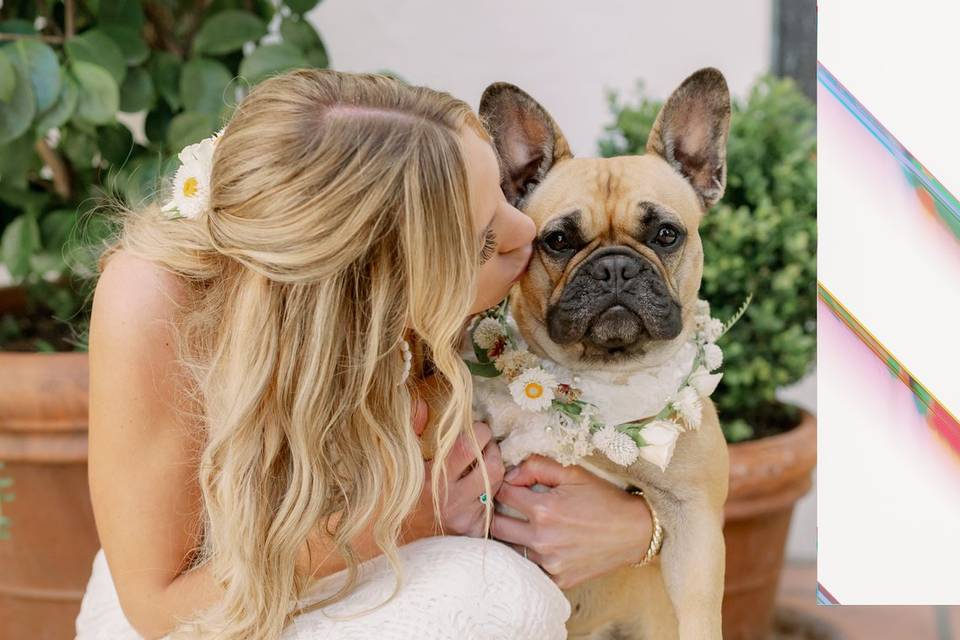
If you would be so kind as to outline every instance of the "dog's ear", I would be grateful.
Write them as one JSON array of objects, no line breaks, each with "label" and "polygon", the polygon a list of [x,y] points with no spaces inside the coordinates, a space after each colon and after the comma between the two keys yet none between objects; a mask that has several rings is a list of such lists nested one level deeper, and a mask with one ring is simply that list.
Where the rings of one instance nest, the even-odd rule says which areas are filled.
[{"label": "dog's ear", "polygon": [[658,114],[647,142],[647,152],[660,156],[684,176],[699,196],[705,209],[716,203],[724,193],[726,181],[726,148],[730,122],[731,106],[727,84],[721,72],[713,68],[704,68],[691,75],[673,92]]},{"label": "dog's ear", "polygon": [[508,201],[515,206],[522,207],[528,196],[558,161],[572,157],[568,143],[553,119],[541,105],[525,92],[512,84],[500,82],[491,85],[485,90],[480,103],[480,115],[493,138],[501,161],[501,186]]}]

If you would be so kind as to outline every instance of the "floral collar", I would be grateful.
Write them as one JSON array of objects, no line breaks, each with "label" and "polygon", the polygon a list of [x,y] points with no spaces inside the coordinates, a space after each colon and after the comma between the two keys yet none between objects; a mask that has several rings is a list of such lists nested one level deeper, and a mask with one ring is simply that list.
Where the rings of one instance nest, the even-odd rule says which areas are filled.
[{"label": "floral collar", "polygon": [[[666,362],[655,370],[638,372],[617,378],[601,373],[577,373],[534,355],[526,347],[507,311],[507,301],[477,317],[471,328],[470,337],[476,361],[466,360],[474,376],[501,380],[516,409],[533,414],[539,451],[548,451],[563,464],[576,464],[597,450],[616,464],[627,467],[642,458],[665,470],[671,458],[679,434],[699,428],[702,417],[702,398],[710,397],[723,375],[713,372],[722,365],[722,351],[715,343],[742,316],[750,302],[751,295],[726,324],[710,316],[710,305],[702,299],[696,303],[696,334]],[[641,420],[634,419],[638,414],[651,416]],[[532,440],[528,433],[522,436],[527,443]]]}]

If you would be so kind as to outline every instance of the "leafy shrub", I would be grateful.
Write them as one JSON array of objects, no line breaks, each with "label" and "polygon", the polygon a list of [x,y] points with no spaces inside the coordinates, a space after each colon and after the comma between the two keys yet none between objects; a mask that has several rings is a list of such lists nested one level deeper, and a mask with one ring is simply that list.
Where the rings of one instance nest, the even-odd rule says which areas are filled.
[{"label": "leafy shrub", "polygon": [[[81,332],[87,315],[93,247],[111,231],[98,209],[108,194],[135,206],[153,196],[160,181],[176,171],[178,150],[217,131],[252,85],[272,74],[296,67],[328,67],[328,59],[321,37],[303,17],[319,0],[215,0],[201,3],[184,0],[47,0],[11,0],[0,6],[0,262],[28,291],[27,314],[0,314],[0,349],[61,350],[85,347],[70,338],[66,319]],[[145,140],[136,140],[118,117],[119,112],[144,116]]]},{"label": "leafy shrub", "polygon": [[[816,286],[816,162],[815,107],[790,80],[764,77],[755,84],[745,102],[734,100],[728,149],[728,182],[725,196],[705,217],[700,228],[705,258],[701,296],[710,302],[715,316],[724,319],[731,316],[751,291],[755,297],[744,316],[723,339],[724,377],[714,397],[728,442],[779,432],[797,423],[797,408],[777,402],[775,391],[800,379],[810,370],[815,352]],[[661,103],[643,97],[642,92],[637,104],[622,103],[614,93],[609,98],[614,120],[600,141],[603,157],[642,153]]]}]

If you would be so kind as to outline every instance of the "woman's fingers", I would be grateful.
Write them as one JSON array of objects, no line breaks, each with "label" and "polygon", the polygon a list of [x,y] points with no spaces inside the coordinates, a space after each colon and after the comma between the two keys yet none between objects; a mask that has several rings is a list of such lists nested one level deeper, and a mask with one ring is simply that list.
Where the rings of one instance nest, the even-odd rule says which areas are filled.
[{"label": "woman's fingers", "polygon": [[506,481],[514,485],[530,486],[536,484],[554,487],[564,483],[576,467],[565,467],[555,460],[537,454],[533,454],[511,470]]},{"label": "woman's fingers", "polygon": [[[470,465],[477,460],[469,433],[463,433],[457,439],[446,460],[445,465],[449,476],[453,479],[459,479]],[[473,422],[473,428],[477,442],[481,450],[485,448],[492,437],[492,433],[487,425],[482,422]]]},{"label": "woman's fingers", "polygon": [[491,526],[491,535],[495,538],[502,541],[529,547],[533,542],[533,535],[531,523],[497,513],[494,517]]},{"label": "woman's fingers", "polygon": [[549,494],[539,493],[527,487],[513,485],[508,482],[503,482],[496,496],[497,501],[518,511],[531,521],[542,520],[547,508],[546,503]]},{"label": "woman's fingers", "polygon": [[[498,444],[491,440],[483,450],[483,464],[488,476],[490,485],[490,497],[495,496],[502,485],[504,469]],[[475,500],[481,504],[479,498],[481,494],[485,492],[483,476],[480,468],[475,466],[458,484],[458,492],[467,500]]]}]

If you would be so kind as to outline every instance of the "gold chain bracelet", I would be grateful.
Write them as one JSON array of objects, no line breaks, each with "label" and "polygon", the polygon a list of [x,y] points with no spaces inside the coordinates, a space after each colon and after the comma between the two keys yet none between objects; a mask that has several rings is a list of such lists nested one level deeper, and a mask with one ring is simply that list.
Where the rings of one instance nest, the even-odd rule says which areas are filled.
[{"label": "gold chain bracelet", "polygon": [[633,564],[634,567],[642,567],[650,563],[660,551],[664,533],[658,518],[656,512],[651,503],[641,488],[632,487],[627,490],[632,494],[642,497],[648,506],[652,519],[653,531],[650,544],[643,558],[638,562]]}]

